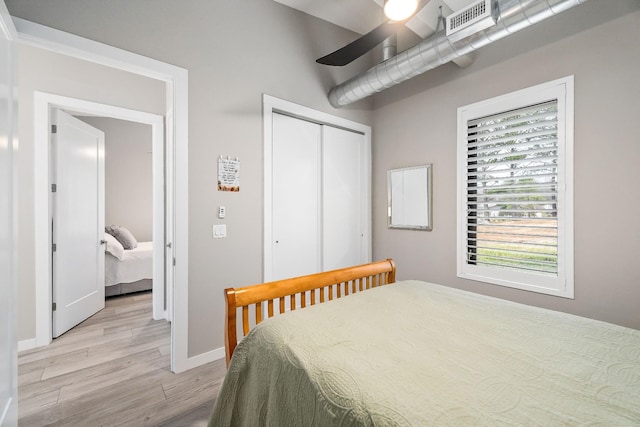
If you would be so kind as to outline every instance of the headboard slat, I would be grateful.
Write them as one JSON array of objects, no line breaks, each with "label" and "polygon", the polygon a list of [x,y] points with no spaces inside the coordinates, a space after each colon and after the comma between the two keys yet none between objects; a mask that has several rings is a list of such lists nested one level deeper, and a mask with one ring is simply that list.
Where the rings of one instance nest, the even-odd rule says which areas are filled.
[{"label": "headboard slat", "polygon": [[247,306],[243,306],[242,309],[243,327],[243,331],[245,337],[248,334],[249,328],[249,307]]},{"label": "headboard slat", "polygon": [[274,308],[273,299],[269,299],[267,303],[268,313],[268,317],[273,317],[274,315]]},{"label": "headboard slat", "polygon": [[263,319],[262,314],[262,303],[256,303],[255,306],[255,315],[256,325],[260,323]]}]

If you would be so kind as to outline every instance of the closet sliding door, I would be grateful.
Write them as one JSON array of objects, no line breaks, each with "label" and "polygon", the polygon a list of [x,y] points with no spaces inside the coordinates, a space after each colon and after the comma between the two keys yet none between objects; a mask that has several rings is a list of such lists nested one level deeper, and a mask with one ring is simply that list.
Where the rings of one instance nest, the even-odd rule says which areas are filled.
[{"label": "closet sliding door", "polygon": [[369,179],[364,136],[359,133],[274,113],[272,128],[272,209],[271,276],[264,280],[274,280],[325,271],[368,262],[367,238],[368,198],[369,185],[364,185],[364,180]]},{"label": "closet sliding door", "polygon": [[363,180],[364,138],[361,134],[329,126],[322,125],[322,270],[326,271],[361,264],[369,261],[363,258],[364,250],[364,224],[363,214],[367,208],[364,204]]},{"label": "closet sliding door", "polygon": [[320,183],[318,179],[320,175],[321,129],[317,124],[279,114],[273,114],[273,154],[272,225],[273,280],[315,273],[321,270],[320,235]]}]

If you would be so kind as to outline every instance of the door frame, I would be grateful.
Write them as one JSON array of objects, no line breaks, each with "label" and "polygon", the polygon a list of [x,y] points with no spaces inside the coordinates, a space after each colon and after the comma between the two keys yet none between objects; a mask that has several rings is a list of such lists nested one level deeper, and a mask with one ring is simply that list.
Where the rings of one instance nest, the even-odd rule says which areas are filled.
[{"label": "door frame", "polygon": [[[207,362],[200,357],[189,358],[188,353],[188,154],[188,73],[185,69],[97,42],[14,17],[13,20],[17,30],[19,43],[47,50],[151,78],[164,82],[166,86],[166,151],[167,159],[166,172],[167,176],[166,201],[168,208],[166,214],[166,221],[173,224],[172,235],[167,237],[167,242],[172,244],[168,251],[169,257],[173,262],[167,264],[167,302],[168,316],[171,320],[171,370],[176,373],[182,372]],[[35,346],[48,344],[40,329],[36,327]],[[41,178],[35,184],[39,191],[47,192],[46,184],[48,177]],[[35,199],[35,212],[46,206],[47,197]],[[43,254],[38,252],[36,247],[36,258],[42,263]],[[42,270],[38,276],[43,281]],[[45,268],[36,266],[36,271]],[[36,223],[36,228],[43,226]]]},{"label": "door frame", "polygon": [[[34,95],[34,119],[35,187],[34,194],[36,201],[41,202],[46,192],[47,206],[35,206],[35,215],[36,268],[35,272],[36,292],[36,319],[37,341],[49,344],[52,339],[52,274],[50,221],[53,216],[53,210],[48,190],[51,186],[51,146],[50,141],[53,110],[62,110],[68,113],[112,118],[149,125],[152,129],[153,175],[153,283],[153,320],[168,319],[164,307],[164,248],[165,224],[169,230],[173,225],[165,220],[164,197],[164,117],[134,110],[36,91]],[[47,181],[46,186],[39,185],[46,176]]]},{"label": "door frame", "polygon": [[7,341],[0,343],[0,363],[8,363],[8,377],[0,379],[9,394],[0,397],[0,425],[10,427],[18,425],[18,374],[17,351],[17,303],[18,299],[17,290],[17,258],[18,226],[17,203],[18,199],[17,184],[18,130],[17,59],[17,33],[4,1],[0,0],[0,37],[8,42],[7,55],[3,57],[2,67],[6,77],[0,95],[7,104],[6,126],[1,126],[0,132],[4,140],[0,144],[5,145],[1,149],[5,151],[8,158],[9,187],[3,197],[2,203],[8,202],[4,207],[8,208],[9,217],[6,229],[1,230],[6,238],[0,243],[9,253],[7,270],[3,271],[0,280],[0,291],[8,306],[8,321],[0,325],[6,331]]},{"label": "door frame", "polygon": [[272,117],[274,112],[323,125],[327,125],[363,134],[365,138],[365,157],[364,162],[366,166],[364,184],[365,199],[363,203],[369,208],[364,210],[365,214],[363,230],[367,230],[364,243],[366,259],[371,260],[372,253],[371,244],[372,217],[371,208],[371,127],[360,123],[319,111],[288,101],[265,94],[263,94],[263,134],[264,142],[263,146],[264,170],[263,180],[264,184],[263,247],[263,282],[273,281],[272,263],[273,265],[272,240],[272,213],[273,205],[272,201],[273,187],[273,134]]}]

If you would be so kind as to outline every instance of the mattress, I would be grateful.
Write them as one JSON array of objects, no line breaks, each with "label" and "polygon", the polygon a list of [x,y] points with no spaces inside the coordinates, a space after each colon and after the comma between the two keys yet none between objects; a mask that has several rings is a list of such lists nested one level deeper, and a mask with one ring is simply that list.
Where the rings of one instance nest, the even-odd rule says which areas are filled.
[{"label": "mattress", "polygon": [[124,255],[122,260],[118,259],[106,251],[105,255],[105,286],[111,286],[123,283],[130,283],[145,279],[152,279],[153,275],[153,242],[138,242],[137,247],[133,249],[124,251]]},{"label": "mattress", "polygon": [[266,320],[251,331],[236,348],[210,420],[210,426],[251,425],[379,425],[410,426],[443,425],[640,425],[640,331],[558,312],[532,307],[419,281],[403,281]]}]

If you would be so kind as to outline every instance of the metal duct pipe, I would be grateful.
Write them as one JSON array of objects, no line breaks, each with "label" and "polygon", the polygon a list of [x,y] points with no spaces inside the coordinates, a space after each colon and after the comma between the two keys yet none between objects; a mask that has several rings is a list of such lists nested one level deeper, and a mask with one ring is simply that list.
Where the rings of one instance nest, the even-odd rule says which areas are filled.
[{"label": "metal duct pipe", "polygon": [[362,73],[334,87],[328,94],[331,105],[337,108],[350,104],[407,80],[459,57],[465,55],[491,43],[587,1],[588,0],[494,0],[499,16],[497,24],[487,29],[455,42],[449,41],[443,30],[414,46]]},{"label": "metal duct pipe", "polygon": [[389,37],[382,42],[382,54],[383,62],[397,55],[397,34],[393,34],[393,35]]}]

